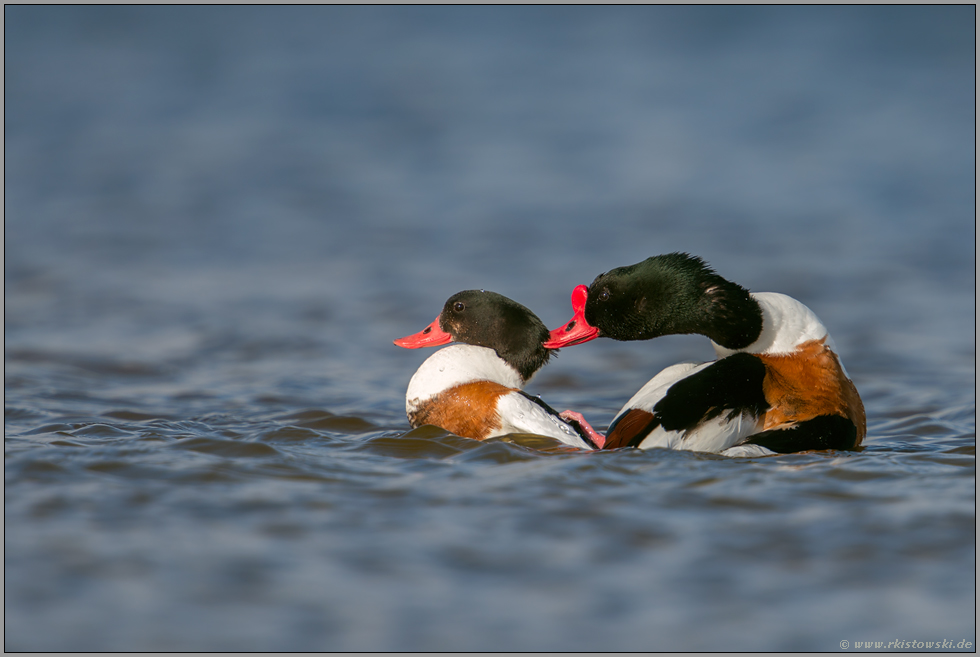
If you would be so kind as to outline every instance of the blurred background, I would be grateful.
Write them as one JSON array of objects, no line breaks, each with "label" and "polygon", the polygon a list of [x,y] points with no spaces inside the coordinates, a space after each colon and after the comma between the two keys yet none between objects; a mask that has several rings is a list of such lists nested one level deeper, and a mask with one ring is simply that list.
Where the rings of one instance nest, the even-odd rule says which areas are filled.
[{"label": "blurred background", "polygon": [[[910,629],[975,635],[973,475],[975,428],[975,6],[929,7],[5,7],[5,646],[11,649],[364,649],[833,649],[840,641]],[[779,532],[790,517],[845,518],[808,504],[730,515],[704,499],[670,524],[669,491],[697,482],[720,482],[722,498],[754,490],[762,505],[796,490],[789,479],[751,488],[778,460],[743,468],[655,454],[609,455],[608,471],[506,445],[494,451],[444,435],[409,437],[398,459],[385,450],[406,433],[404,386],[427,353],[396,349],[390,340],[422,329],[459,289],[488,288],[528,305],[552,328],[570,318],[570,290],[602,272],[672,250],[699,254],[722,275],[753,290],[790,293],[826,322],[869,410],[869,460],[858,475],[839,475],[840,463],[816,459],[818,498],[867,505],[844,534],[874,516],[877,505],[898,499],[892,519],[840,545],[805,522],[780,558],[695,535]],[[600,428],[657,369],[686,358],[712,358],[706,339],[682,335],[642,345],[600,341],[564,351],[529,387],[553,405],[581,410]],[[515,559],[500,561],[472,545],[522,537],[557,512],[549,503],[527,501],[528,479],[543,500],[577,486],[615,504],[654,498],[654,512],[635,509],[621,536],[569,497],[567,522]],[[630,566],[679,578],[633,584],[631,570],[573,577],[608,552],[597,532],[636,552]],[[464,475],[477,492],[459,507],[435,492]],[[833,563],[849,559],[861,586],[841,594]],[[502,463],[527,460],[553,475],[501,474]],[[827,613],[833,636],[789,621]],[[903,533],[919,521],[941,542],[917,543]],[[446,479],[406,484],[435,462]],[[524,509],[526,524],[500,526],[511,504]],[[396,511],[422,522],[389,535]],[[454,561],[440,551],[455,540],[472,551]],[[418,608],[447,624],[426,633]],[[262,523],[285,514],[295,524],[274,531]],[[744,628],[772,616],[778,622],[759,635]],[[402,559],[416,565],[411,578],[389,570]],[[331,552],[323,527],[349,540]],[[892,489],[853,489],[881,476]],[[705,565],[733,557],[733,575]],[[722,623],[728,604],[752,610]],[[773,574],[770,558],[781,559],[792,574]],[[689,588],[685,598],[662,598],[669,587]],[[286,443],[275,431],[306,426]],[[323,506],[351,508],[337,519]],[[938,530],[923,519],[948,518]]]}]

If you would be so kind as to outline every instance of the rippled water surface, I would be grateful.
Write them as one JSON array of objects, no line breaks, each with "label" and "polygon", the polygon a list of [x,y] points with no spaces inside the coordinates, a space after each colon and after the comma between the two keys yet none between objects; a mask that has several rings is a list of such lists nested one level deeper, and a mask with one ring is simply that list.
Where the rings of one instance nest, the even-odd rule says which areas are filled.
[{"label": "rippled water surface", "polygon": [[[234,8],[5,8],[5,648],[9,650],[834,650],[863,641],[975,641],[975,8]],[[693,252],[750,290],[788,293],[810,306],[829,327],[869,412],[865,449],[744,459],[663,450],[583,453],[528,435],[477,443],[429,426],[410,431],[403,410],[407,380],[429,352],[400,350],[390,340],[423,329],[453,292],[478,286],[516,298],[553,327],[570,317],[569,292],[602,271],[676,249]],[[706,338],[676,336],[636,344],[602,340],[562,351],[527,387],[555,407],[580,410],[601,430],[639,385],[671,362],[713,357]]]}]

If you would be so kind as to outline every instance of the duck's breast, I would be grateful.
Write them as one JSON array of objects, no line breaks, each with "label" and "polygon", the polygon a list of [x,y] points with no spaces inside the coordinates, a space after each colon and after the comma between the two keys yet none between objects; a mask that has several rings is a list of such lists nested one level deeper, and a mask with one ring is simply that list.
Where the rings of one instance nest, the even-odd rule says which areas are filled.
[{"label": "duck's breast", "polygon": [[495,435],[499,435],[502,424],[498,407],[501,398],[513,393],[514,389],[489,381],[471,381],[450,387],[426,399],[410,401],[407,414],[410,423],[414,428],[427,424],[438,426],[460,436],[478,440],[482,440]]}]

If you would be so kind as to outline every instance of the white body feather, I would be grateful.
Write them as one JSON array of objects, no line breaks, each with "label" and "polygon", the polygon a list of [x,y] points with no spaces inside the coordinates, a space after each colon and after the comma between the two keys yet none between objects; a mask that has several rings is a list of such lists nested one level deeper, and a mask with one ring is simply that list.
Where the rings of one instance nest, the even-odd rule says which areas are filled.
[{"label": "white body feather", "polygon": [[836,348],[826,327],[808,307],[791,297],[777,293],[753,293],[749,295],[758,302],[763,314],[763,325],[761,335],[754,343],[743,349],[731,350],[712,342],[717,355],[721,358],[740,352],[759,354],[790,354],[802,343],[825,338],[827,346],[836,353]]},{"label": "white body feather", "polygon": [[498,402],[498,410],[502,425],[500,429],[490,435],[496,436],[514,433],[527,433],[546,436],[556,439],[564,443],[582,449],[589,450],[594,448],[581,438],[575,429],[558,417],[551,414],[531,400],[518,393],[511,393],[500,398]]}]

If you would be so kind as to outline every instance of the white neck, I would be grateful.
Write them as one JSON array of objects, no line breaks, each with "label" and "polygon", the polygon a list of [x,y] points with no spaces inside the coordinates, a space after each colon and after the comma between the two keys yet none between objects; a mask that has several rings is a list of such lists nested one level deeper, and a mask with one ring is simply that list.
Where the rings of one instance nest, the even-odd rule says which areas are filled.
[{"label": "white neck", "polygon": [[453,386],[473,381],[491,381],[512,388],[523,388],[525,382],[515,369],[498,356],[493,349],[466,344],[456,343],[441,349],[424,361],[412,378],[407,389],[406,398],[409,403],[423,401]]},{"label": "white neck", "polygon": [[712,342],[718,357],[724,357],[740,351],[758,354],[790,354],[802,343],[825,338],[827,346],[837,351],[827,329],[813,312],[800,302],[786,295],[775,293],[751,293],[752,298],[758,302],[763,314],[763,327],[760,337],[748,347],[738,350],[731,350]]}]

